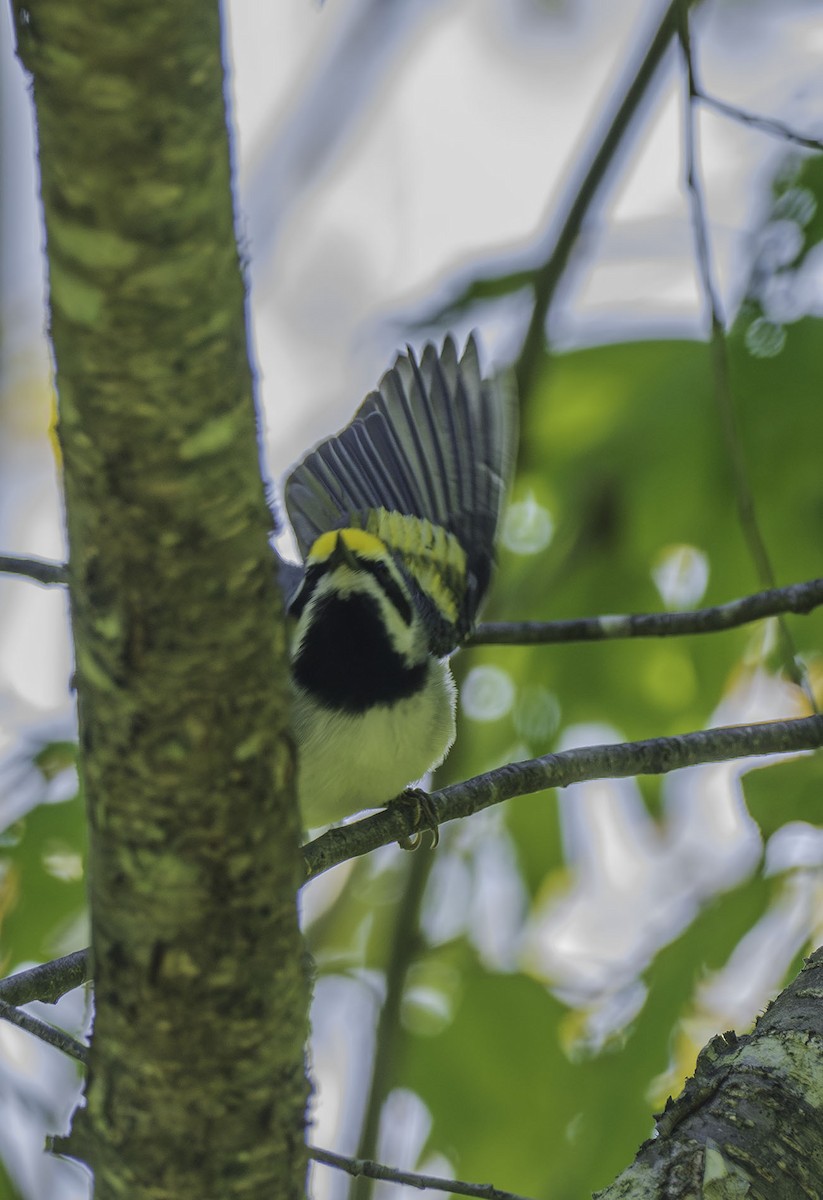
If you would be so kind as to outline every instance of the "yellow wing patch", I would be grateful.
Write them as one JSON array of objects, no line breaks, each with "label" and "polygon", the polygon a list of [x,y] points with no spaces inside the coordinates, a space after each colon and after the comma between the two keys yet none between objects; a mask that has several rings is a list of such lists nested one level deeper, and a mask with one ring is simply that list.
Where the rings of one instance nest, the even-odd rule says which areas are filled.
[{"label": "yellow wing patch", "polygon": [[457,626],[466,583],[466,555],[457,538],[446,530],[427,520],[381,509],[374,509],[367,515],[365,537],[373,534],[375,539],[399,556],[404,566],[419,586],[431,599],[446,621]]}]

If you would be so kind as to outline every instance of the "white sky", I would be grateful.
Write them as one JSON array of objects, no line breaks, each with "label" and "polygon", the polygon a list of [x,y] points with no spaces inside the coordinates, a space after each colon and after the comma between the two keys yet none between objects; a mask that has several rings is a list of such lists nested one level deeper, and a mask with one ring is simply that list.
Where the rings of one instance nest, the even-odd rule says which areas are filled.
[{"label": "white sky", "polygon": [[[617,86],[664,6],[644,0],[596,0],[550,5],[531,0],[414,0],[398,7],[367,0],[315,9],[300,0],[267,7],[268,30],[260,29],[261,6],[238,0],[231,7],[244,228],[251,248],[255,326],[264,400],[275,436],[270,458],[278,474],[330,424],[340,424],[388,363],[394,347],[407,333],[401,321],[437,292],[437,284],[533,242],[556,211]],[[585,266],[578,266],[551,325],[554,338],[564,345],[647,331],[695,333],[698,327],[689,224],[682,194],[680,84],[672,53],[651,95],[628,161],[619,167],[602,216],[590,230]],[[823,18],[810,18],[808,5],[764,5],[708,5],[695,27],[702,76],[707,86],[728,100],[808,126],[823,91],[819,76]],[[763,191],[754,182],[784,149],[779,143],[708,114],[701,129],[715,246],[727,293],[734,294]],[[512,352],[523,314],[512,307],[507,320],[490,316],[483,330],[487,347]],[[362,25],[386,8],[398,14],[399,29],[377,50],[364,43]],[[272,46],[289,47],[289,78],[271,70]]]}]

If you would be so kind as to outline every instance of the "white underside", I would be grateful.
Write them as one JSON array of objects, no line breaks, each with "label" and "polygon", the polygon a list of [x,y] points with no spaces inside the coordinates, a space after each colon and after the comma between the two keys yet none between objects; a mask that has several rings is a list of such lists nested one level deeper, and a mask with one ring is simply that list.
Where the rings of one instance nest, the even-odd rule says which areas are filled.
[{"label": "white underside", "polygon": [[343,715],[323,709],[304,693],[294,695],[294,718],[298,748],[298,793],[304,824],[309,828],[332,823],[360,810],[384,805],[442,761],[455,739],[455,685],[447,663],[432,660],[426,686],[421,693],[390,706],[381,706],[361,715]]}]

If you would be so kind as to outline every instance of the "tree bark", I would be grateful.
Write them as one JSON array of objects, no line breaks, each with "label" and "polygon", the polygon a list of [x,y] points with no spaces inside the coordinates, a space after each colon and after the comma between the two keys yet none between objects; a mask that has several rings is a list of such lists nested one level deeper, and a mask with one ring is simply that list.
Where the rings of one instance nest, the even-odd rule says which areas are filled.
[{"label": "tree bark", "polygon": [[744,1200],[809,1200],[823,1196],[823,1140],[820,1135],[823,1106],[823,948],[809,957],[802,970],[759,1019],[752,1034],[737,1038],[734,1032],[716,1036],[700,1053],[695,1074],[676,1101],[670,1101],[657,1123],[657,1136],[643,1144],[633,1164],[614,1183],[597,1194],[596,1200]]},{"label": "tree bark", "polygon": [[272,518],[265,504],[244,321],[245,294],[235,241],[218,4],[191,0],[166,5],[129,0],[13,0],[20,58],[32,76],[37,115],[70,554],[69,568],[83,778],[90,826],[89,873],[96,1008],[86,1105],[60,1149],[85,1159],[94,1171],[96,1198],[295,1197],[304,1195],[307,995],[295,900],[301,870],[287,702],[285,633],[267,540]]}]

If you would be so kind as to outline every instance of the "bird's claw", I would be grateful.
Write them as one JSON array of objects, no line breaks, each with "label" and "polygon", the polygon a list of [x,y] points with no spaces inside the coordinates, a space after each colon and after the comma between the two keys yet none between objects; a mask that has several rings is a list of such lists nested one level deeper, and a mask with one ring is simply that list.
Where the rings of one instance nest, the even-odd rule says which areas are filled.
[{"label": "bird's claw", "polygon": [[398,845],[402,848],[410,851],[418,849],[422,843],[424,832],[428,831],[431,836],[431,849],[437,848],[440,838],[437,809],[429,793],[417,788],[406,788],[393,803],[405,807],[410,817],[414,832],[398,839]]}]

